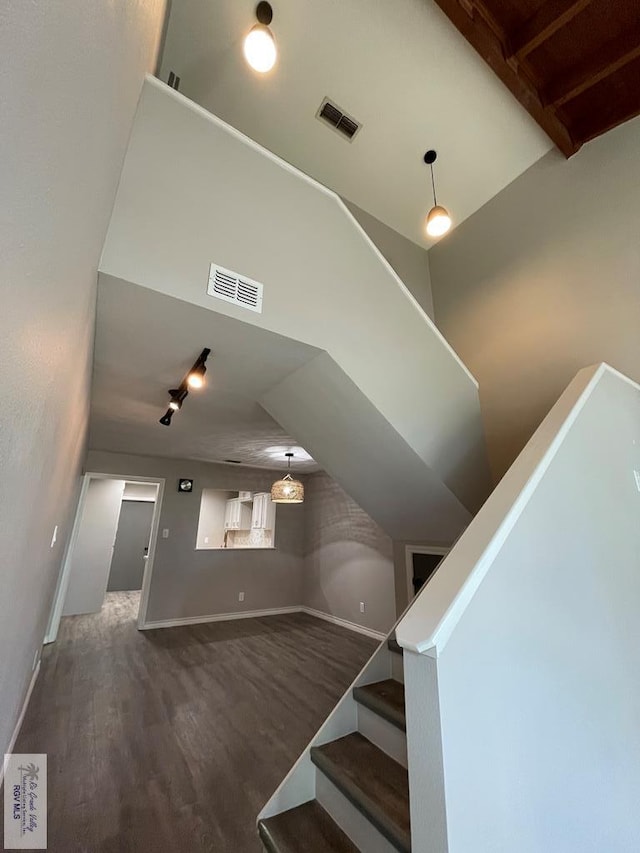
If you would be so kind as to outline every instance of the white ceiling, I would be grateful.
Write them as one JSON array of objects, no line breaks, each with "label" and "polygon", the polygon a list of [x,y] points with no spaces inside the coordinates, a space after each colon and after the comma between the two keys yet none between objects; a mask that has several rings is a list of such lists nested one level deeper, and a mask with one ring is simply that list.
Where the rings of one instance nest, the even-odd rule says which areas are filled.
[{"label": "white ceiling", "polygon": [[[315,462],[256,402],[274,385],[319,353],[316,349],[215,312],[100,274],[89,444],[92,449],[219,462],[234,458],[249,466],[283,470],[286,450],[294,450],[292,469],[305,472],[319,470]],[[206,385],[201,391],[192,391],[168,428],[157,422],[167,409],[169,388],[176,387],[205,346],[213,349],[207,364]]]},{"label": "white ceiling", "polygon": [[[439,152],[436,170],[438,200],[450,209],[455,225],[471,215],[551,148],[551,142],[431,0],[273,0],[274,16],[272,27],[279,49],[279,61],[271,73],[258,76],[242,59],[242,39],[255,20],[253,0],[173,0],[160,75],[165,82],[171,69],[181,77],[180,91],[418,244],[428,246],[423,230],[424,216],[431,205],[429,173],[421,158],[429,147]],[[351,144],[314,117],[325,95],[364,125]]]}]

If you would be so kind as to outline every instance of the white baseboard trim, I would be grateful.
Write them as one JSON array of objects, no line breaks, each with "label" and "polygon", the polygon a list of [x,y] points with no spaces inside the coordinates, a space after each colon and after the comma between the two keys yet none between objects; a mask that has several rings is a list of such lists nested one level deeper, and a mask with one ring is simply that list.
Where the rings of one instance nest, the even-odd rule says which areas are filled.
[{"label": "white baseboard trim", "polygon": [[194,625],[222,621],[229,621],[240,619],[255,618],[303,612],[309,615],[381,641],[385,639],[387,635],[381,632],[362,626],[350,621],[304,606],[296,605],[287,607],[196,616],[165,620],[150,621],[141,626],[139,630],[147,630]]},{"label": "white baseboard trim", "polygon": [[[6,750],[6,754],[12,754],[19,735],[20,731],[30,700],[32,693],[40,671],[41,662],[39,659],[37,664],[33,671],[32,675],[24,700],[18,719],[15,726],[8,746]],[[5,770],[4,759],[0,764],[0,787],[2,784]]]},{"label": "white baseboard trim", "polygon": [[229,621],[241,619],[288,614],[302,611],[300,606],[289,606],[287,607],[248,611],[196,616],[165,620],[150,621],[141,626],[139,630],[145,630],[184,626],[222,621]]},{"label": "white baseboard trim", "polygon": [[358,624],[312,608],[301,606],[300,610],[307,614],[332,623],[344,628],[360,633],[380,641],[386,639],[387,634],[362,626]]}]

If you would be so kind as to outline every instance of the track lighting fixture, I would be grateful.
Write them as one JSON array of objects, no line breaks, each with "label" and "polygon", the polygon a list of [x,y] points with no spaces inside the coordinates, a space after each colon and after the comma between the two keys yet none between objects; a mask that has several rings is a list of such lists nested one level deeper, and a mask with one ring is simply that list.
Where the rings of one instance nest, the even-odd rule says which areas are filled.
[{"label": "track lighting fixture", "polygon": [[452,223],[451,218],[447,210],[443,207],[437,204],[433,165],[438,156],[436,150],[428,150],[424,156],[424,162],[431,167],[431,178],[434,206],[428,213],[425,224],[427,235],[434,237],[439,237],[445,234],[450,228]]},{"label": "track lighting fixture", "polygon": [[211,351],[209,348],[204,348],[195,363],[183,379],[178,387],[169,390],[170,399],[166,413],[158,422],[168,427],[175,412],[180,410],[184,401],[189,393],[189,388],[201,388],[204,384],[204,376],[206,372],[206,368],[205,363]]},{"label": "track lighting fixture", "polygon": [[277,57],[277,50],[274,37],[269,27],[273,17],[273,11],[270,3],[261,0],[256,7],[256,16],[258,23],[254,25],[245,38],[243,48],[245,59],[254,70],[260,73],[265,73],[271,70],[275,64]]}]

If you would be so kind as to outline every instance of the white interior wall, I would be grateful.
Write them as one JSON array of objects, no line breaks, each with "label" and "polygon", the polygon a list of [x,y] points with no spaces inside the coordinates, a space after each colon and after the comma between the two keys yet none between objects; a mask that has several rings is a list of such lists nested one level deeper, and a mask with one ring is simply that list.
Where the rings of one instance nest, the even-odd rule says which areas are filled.
[{"label": "white interior wall", "polygon": [[222,548],[224,544],[224,526],[227,502],[231,498],[233,493],[214,489],[203,489],[200,506],[197,533],[197,549]]},{"label": "white interior wall", "polygon": [[[493,853],[497,851],[584,853],[640,850],[640,820],[637,805],[640,795],[640,685],[636,676],[640,668],[640,494],[633,471],[640,471],[640,387],[609,370],[604,370],[549,464],[437,658],[449,846],[449,853]],[[461,541],[483,524],[483,509]],[[431,830],[417,813],[416,832]]]},{"label": "white interior wall", "polygon": [[[370,242],[338,198],[157,81],[148,81],[141,100],[100,267],[104,273],[255,324],[327,351],[390,427],[417,456],[416,472],[430,470],[468,509],[480,506],[490,487],[483,442],[476,384],[425,313]],[[207,296],[206,287],[211,261],[265,283],[263,313],[245,311]],[[363,442],[367,433],[363,424],[358,438]],[[334,446],[327,443],[324,452],[328,457]],[[413,531],[417,539],[430,531]],[[330,460],[320,460],[328,471]]]},{"label": "white interior wall", "polygon": [[495,479],[500,479],[579,368],[604,361],[640,382],[640,255],[638,251],[640,212],[640,171],[637,164],[640,147],[640,117],[585,145],[569,162],[557,151],[550,152],[429,251],[434,302],[438,326],[478,377],[488,448]]},{"label": "white interior wall", "polygon": [[433,298],[432,297],[428,251],[414,243],[347,199],[343,199],[347,207],[379,249],[429,317],[434,320]]},{"label": "white interior wall", "polygon": [[0,291],[4,328],[0,338],[0,386],[17,391],[3,407],[0,434],[0,538],[2,549],[0,623],[0,754],[8,747],[32,674],[34,655],[39,653],[72,517],[84,447],[87,420],[97,266],[144,72],[154,67],[164,8],[164,0],[92,0],[72,0],[62,3],[7,0],[2,5],[0,48],[3,58],[2,133],[0,137],[0,180],[3,204]]},{"label": "white interior wall", "polygon": [[69,581],[63,611],[63,616],[97,612],[101,609],[107,585],[125,485],[123,480],[91,478],[87,489],[76,542],[70,555]]},{"label": "white interior wall", "polygon": [[150,483],[134,483],[126,482],[124,488],[122,500],[132,500],[153,502],[157,499],[158,485]]}]

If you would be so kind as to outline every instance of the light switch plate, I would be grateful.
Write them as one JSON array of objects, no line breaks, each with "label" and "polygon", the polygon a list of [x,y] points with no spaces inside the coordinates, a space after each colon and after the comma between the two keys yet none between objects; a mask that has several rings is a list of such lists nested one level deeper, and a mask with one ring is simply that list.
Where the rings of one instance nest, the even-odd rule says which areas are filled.
[{"label": "light switch plate", "polygon": [[166,528],[162,530],[162,538],[165,539],[169,538],[169,530],[170,529]]}]

